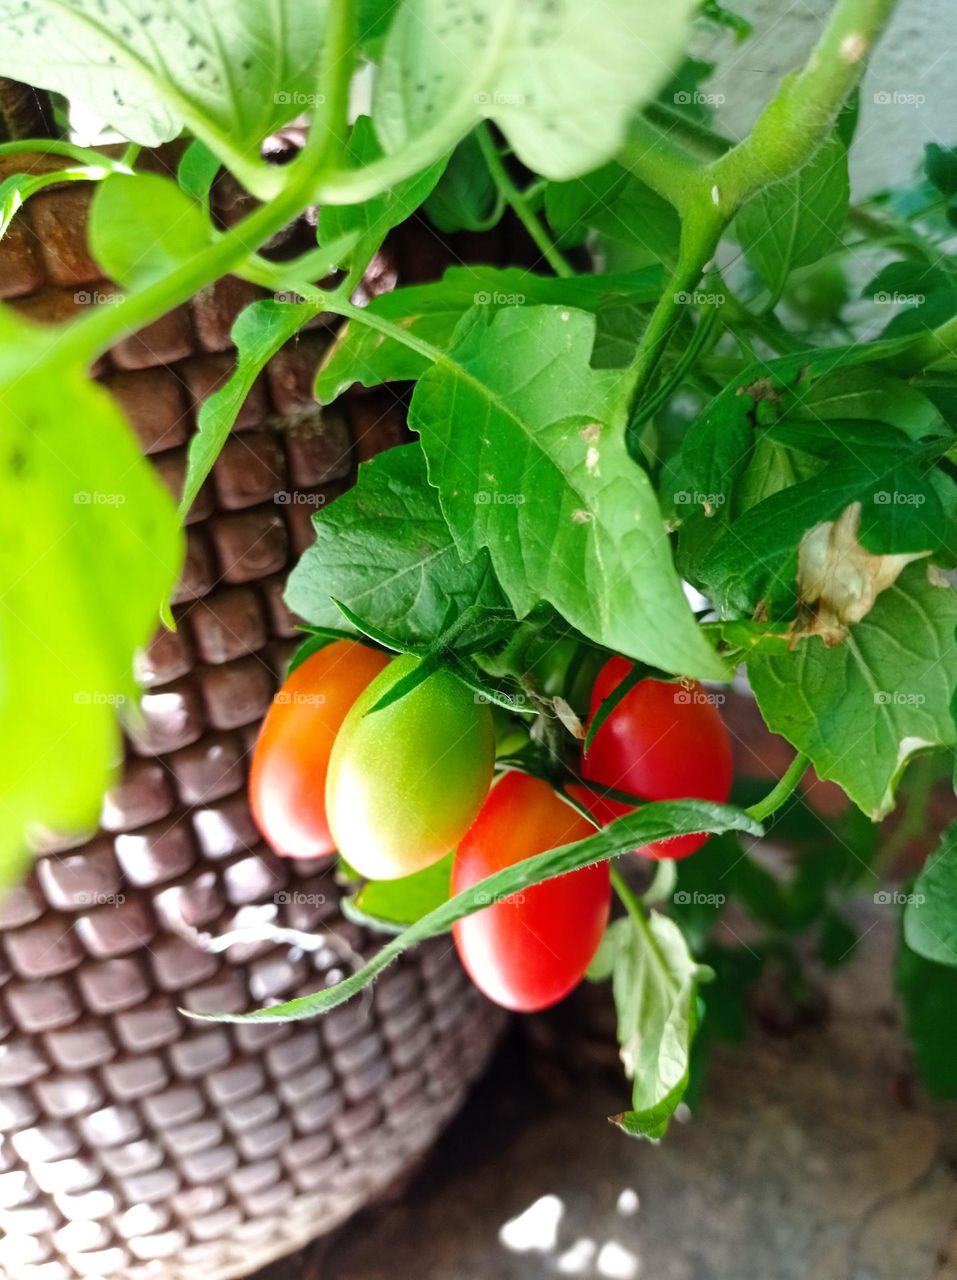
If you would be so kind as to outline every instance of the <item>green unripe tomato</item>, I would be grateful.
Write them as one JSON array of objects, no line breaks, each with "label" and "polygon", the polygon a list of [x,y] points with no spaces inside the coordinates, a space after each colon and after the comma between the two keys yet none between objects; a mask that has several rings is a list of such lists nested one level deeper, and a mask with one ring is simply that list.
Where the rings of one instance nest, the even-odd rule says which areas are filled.
[{"label": "green unripe tomato", "polygon": [[494,757],[494,733],[490,708],[449,672],[441,669],[396,702],[367,715],[378,700],[421,660],[408,654],[393,660],[366,688],[348,712],[333,746],[327,775],[326,804],[329,825],[341,855],[362,875],[379,881],[408,875],[436,862],[456,846],[473,821],[490,787]]}]

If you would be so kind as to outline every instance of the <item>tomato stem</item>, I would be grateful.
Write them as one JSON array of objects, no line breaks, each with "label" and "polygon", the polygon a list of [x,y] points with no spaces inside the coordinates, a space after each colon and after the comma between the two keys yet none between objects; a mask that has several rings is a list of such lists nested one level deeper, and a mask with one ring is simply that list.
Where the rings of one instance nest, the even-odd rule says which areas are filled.
[{"label": "tomato stem", "polygon": [[614,865],[610,864],[609,869],[612,885],[619,899],[631,917],[643,928],[647,928],[647,922],[643,905],[637,894],[634,892],[621,873]]},{"label": "tomato stem", "polygon": [[762,822],[783,805],[796,789],[807,770],[810,762],[806,754],[798,752],[785,773],[765,797],[748,808],[746,812],[756,820]]},{"label": "tomato stem", "polygon": [[545,260],[558,277],[570,277],[575,273],[546,231],[541,221],[531,207],[526,194],[519,189],[510,176],[492,136],[488,124],[483,122],[477,128],[477,137],[484,158],[496,188],[502,197],[514,211]]}]

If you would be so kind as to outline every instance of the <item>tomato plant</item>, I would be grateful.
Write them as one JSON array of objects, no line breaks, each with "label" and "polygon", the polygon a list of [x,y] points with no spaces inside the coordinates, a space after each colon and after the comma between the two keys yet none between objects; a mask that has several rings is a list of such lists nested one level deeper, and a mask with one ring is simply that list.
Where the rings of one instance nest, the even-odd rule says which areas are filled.
[{"label": "tomato plant", "polygon": [[[125,139],[123,154],[47,137],[14,144],[45,158],[2,183],[0,235],[35,192],[56,181],[94,184],[89,247],[116,296],[48,329],[0,307],[0,398],[10,430],[3,484],[4,611],[0,612],[1,871],[13,876],[37,827],[75,832],[90,824],[119,749],[117,718],[134,698],[133,661],[161,608],[189,627],[187,606],[167,604],[184,553],[181,526],[267,363],[308,324],[340,324],[313,382],[323,407],[351,385],[408,387],[410,441],[361,466],[354,486],[314,513],[314,536],[286,583],[287,606],[322,637],[369,639],[399,655],[363,689],[329,674],[328,705],[308,721],[287,707],[269,714],[253,775],[253,803],[264,832],[286,853],[328,848],[320,781],[327,758],[327,821],[346,860],[371,880],[356,895],[381,924],[407,927],[340,985],[255,1014],[262,1019],[309,1017],[353,995],[409,945],[454,927],[476,978],[522,1006],[553,998],[579,971],[594,940],[600,871],[580,872],[639,847],[660,865],[609,873],[621,905],[590,968],[612,982],[633,1107],[619,1121],[626,1132],[659,1137],[687,1087],[694,1036],[728,997],[729,962],[713,932],[729,900],[753,919],[757,974],[771,955],[797,973],[811,943],[829,965],[854,952],[849,899],[872,892],[882,866],[874,828],[905,794],[908,825],[955,746],[957,274],[957,149],[928,145],[920,178],[876,195],[851,188],[857,117],[880,104],[860,86],[893,0],[836,0],[805,65],[786,77],[744,139],[731,140],[699,90],[711,69],[686,54],[694,24],[718,21],[745,30],[720,4],[650,0],[609,0],[586,18],[570,3],[540,12],[518,0],[451,0],[279,0],[268,6],[224,0],[222,22],[186,0],[164,0],[145,46],[125,20],[90,25],[79,7],[61,6],[55,43],[6,0],[0,74],[33,82]],[[138,451],[121,412],[89,375],[110,349],[229,274],[262,292],[235,322],[236,368],[200,410],[178,514]],[[947,831],[919,874],[924,906],[906,905],[898,982],[919,1065],[938,1093],[957,1095],[956,1055],[932,1044],[954,985],[957,851]],[[400,224],[426,221],[442,237],[500,227],[509,260],[462,262],[357,305],[359,282]],[[731,805],[728,742],[712,698],[736,676],[793,761],[762,796],[738,778]],[[552,976],[519,955],[517,893],[565,921]],[[221,174],[255,198],[236,226],[213,225],[209,189]],[[457,847],[490,874],[448,896],[444,869],[402,886]],[[802,800],[810,769],[846,795],[848,813],[828,826]],[[745,842],[771,832],[804,841],[793,865],[773,873]],[[276,253],[277,236],[304,211],[319,209],[315,245]],[[264,142],[294,119],[304,145],[287,165],[267,163]],[[644,676],[581,746],[611,687],[632,667]],[[591,829],[546,788],[571,794],[584,780],[600,827]],[[175,136],[184,146],[175,177],[140,151]],[[372,67],[368,114],[349,115],[353,76]],[[294,690],[334,661],[335,645],[293,673]],[[479,811],[495,816],[495,840],[465,834]],[[490,792],[494,706],[502,779]],[[571,906],[567,874],[596,894]],[[552,848],[554,814],[575,837]]]},{"label": "tomato plant", "polygon": [[[582,773],[585,778],[648,800],[666,800],[692,797],[724,803],[730,795],[732,775],[731,741],[715,702],[716,695],[708,693],[696,681],[679,684],[644,678],[626,693],[598,728],[590,745],[582,750]],[[635,666],[623,658],[612,658],[602,667],[591,693],[591,724],[604,703],[633,671]],[[684,858],[702,846],[707,836],[691,835],[647,846],[637,851],[648,858]],[[587,802],[590,811],[602,825],[628,811],[628,806],[607,796],[590,793]]]},{"label": "tomato plant", "polygon": [[[599,945],[608,919],[611,889],[607,863],[599,863],[562,875],[491,903],[484,910],[458,921],[452,930],[460,958],[476,985],[496,1003],[517,1011],[541,1010],[563,998],[581,980]],[[587,837],[593,829],[589,821],[558,796],[546,782],[518,773],[508,773],[495,784],[472,826],[459,844],[453,864],[451,891],[457,895],[528,856]]]},{"label": "tomato plant", "polygon": [[494,733],[490,711],[458,678],[443,670],[436,671],[395,702],[376,710],[376,704],[394,690],[399,681],[415,672],[419,662],[413,655],[395,658],[367,687],[347,714],[333,746],[326,786],[326,804],[335,844],[352,867],[370,879],[391,879],[416,872],[445,856],[464,834],[481,805],[491,780],[494,754]]},{"label": "tomato plant", "polygon": [[298,666],[284,683],[265,718],[254,750],[249,780],[250,807],[258,827],[275,852],[290,857],[314,857],[332,853],[337,849],[330,832],[325,801],[326,777],[333,744],[347,713],[364,689],[386,665],[389,658],[380,651],[351,641],[337,641],[317,651]]}]

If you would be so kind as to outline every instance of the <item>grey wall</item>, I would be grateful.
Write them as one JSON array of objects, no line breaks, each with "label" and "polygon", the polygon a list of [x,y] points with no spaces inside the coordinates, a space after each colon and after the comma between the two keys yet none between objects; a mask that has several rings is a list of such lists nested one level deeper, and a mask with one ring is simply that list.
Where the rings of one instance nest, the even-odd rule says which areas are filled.
[{"label": "grey wall", "polygon": [[[925,142],[934,141],[946,146],[957,146],[957,0],[899,0],[898,7],[870,63],[862,89],[860,127],[852,161],[852,185],[857,198],[891,184],[900,184],[919,163]],[[725,102],[717,107],[719,123],[734,137],[742,137],[784,73],[800,64],[816,39],[833,0],[727,0],[730,6],[754,23],[754,34],[740,46],[724,33],[697,41],[695,52],[718,62],[717,74],[705,88],[725,97]]]}]

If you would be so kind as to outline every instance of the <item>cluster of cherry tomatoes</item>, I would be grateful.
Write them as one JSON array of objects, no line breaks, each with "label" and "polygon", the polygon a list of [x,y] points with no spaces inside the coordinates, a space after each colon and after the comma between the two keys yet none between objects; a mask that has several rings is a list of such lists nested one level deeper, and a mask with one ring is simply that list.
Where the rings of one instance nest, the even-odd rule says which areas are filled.
[{"label": "cluster of cherry tomatoes", "polygon": [[[291,673],[267,714],[254,754],[250,783],[251,810],[265,838],[279,855],[313,858],[338,851],[357,872],[371,880],[394,879],[422,870],[455,849],[451,885],[455,894],[530,856],[581,839],[629,810],[628,805],[578,785],[567,789],[591,814],[594,824],[543,780],[513,770],[493,782],[495,736],[490,707],[451,673],[440,668],[406,693],[368,714],[420,661],[412,656],[393,657],[357,642],[342,640],[317,651]],[[610,876],[606,861],[543,882],[495,902],[456,923],[453,936],[464,966],[481,991],[506,1008],[531,1012],[559,1001],[579,983],[600,941],[610,910]],[[601,724],[581,762],[582,778],[650,801],[696,797],[725,802],[731,787],[731,741],[713,701],[699,688],[647,679],[635,683]],[[591,695],[590,718],[633,668],[628,660],[614,656],[600,671]],[[699,848],[707,836],[690,834],[635,851],[649,858],[681,858]]]}]

